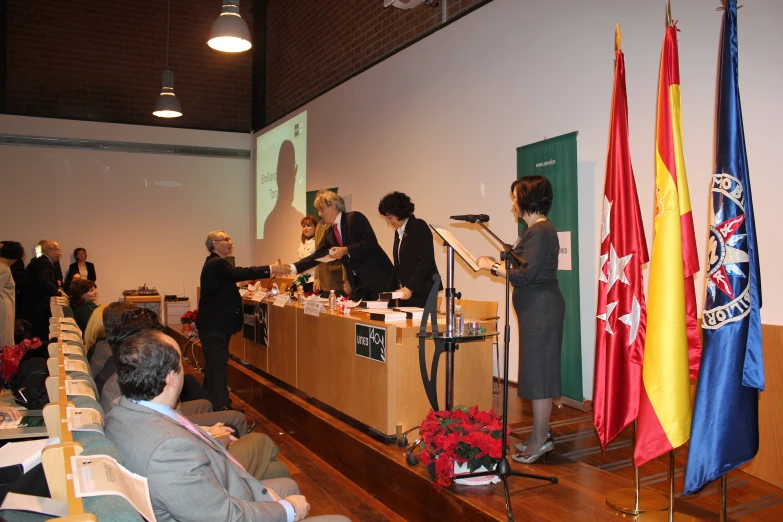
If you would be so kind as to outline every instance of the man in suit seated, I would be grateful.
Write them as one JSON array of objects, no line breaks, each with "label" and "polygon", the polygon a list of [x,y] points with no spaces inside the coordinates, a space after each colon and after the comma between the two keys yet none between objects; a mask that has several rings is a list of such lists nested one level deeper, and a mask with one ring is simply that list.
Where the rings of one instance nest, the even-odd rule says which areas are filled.
[{"label": "man in suit seated", "polygon": [[321,206],[317,209],[324,221],[332,223],[332,228],[326,232],[316,248],[316,252],[289,266],[273,265],[271,271],[281,274],[288,273],[295,274],[303,272],[319,264],[316,260],[328,254],[333,258],[342,260],[351,289],[351,297],[355,300],[377,300],[380,292],[384,290],[392,271],[392,263],[378,243],[376,236],[366,216],[359,212],[346,212],[344,200],[337,194],[325,189],[320,195]]},{"label": "man in suit seated", "polygon": [[[128,469],[147,478],[154,514],[159,522],[216,520],[225,521],[295,522],[306,518],[310,507],[293,480],[286,478],[265,480],[263,484],[247,473],[244,469],[219,442],[187,420],[175,410],[184,376],[178,344],[172,338],[159,331],[149,329],[140,331],[122,342],[116,355],[118,382],[123,395],[106,418],[106,434],[117,446]],[[321,517],[322,522],[348,522],[344,516]]]},{"label": "man in suit seated", "polygon": [[[277,460],[279,449],[266,434],[248,433],[247,419],[243,413],[234,410],[214,412],[208,400],[192,400],[177,403],[177,412],[218,440],[245,469],[258,480],[276,478],[291,477],[285,464]],[[116,353],[124,341],[144,330],[166,331],[153,311],[135,308],[122,316],[121,322],[112,325],[108,333],[112,353]],[[122,395],[115,371],[106,382],[100,395],[100,402],[105,414],[109,414]],[[183,382],[190,378],[198,387],[198,382],[190,375],[185,375]],[[182,391],[179,398],[182,401]]]}]

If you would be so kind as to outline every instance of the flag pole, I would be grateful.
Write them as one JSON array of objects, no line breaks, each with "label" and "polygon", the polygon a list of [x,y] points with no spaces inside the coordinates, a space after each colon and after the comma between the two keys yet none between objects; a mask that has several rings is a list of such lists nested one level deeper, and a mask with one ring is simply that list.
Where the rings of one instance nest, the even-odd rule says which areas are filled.
[{"label": "flag pole", "polygon": [[636,520],[640,522],[696,522],[700,519],[680,512],[676,512],[674,506],[675,495],[674,491],[675,463],[674,450],[669,451],[669,493],[668,510],[664,511],[648,512],[639,514]]},{"label": "flag pole", "polygon": [[720,482],[720,503],[719,522],[727,522],[727,514],[726,510],[727,506],[727,477],[728,473],[724,473],[721,477]]},{"label": "flag pole", "polygon": [[[640,490],[640,477],[639,468],[634,465],[634,488],[620,488],[610,491],[606,496],[606,502],[609,507],[626,514],[637,515],[644,512],[665,510],[668,504],[666,497],[657,492],[648,489]],[[636,438],[637,421],[635,419],[633,424],[634,432],[633,441],[635,448]]]}]

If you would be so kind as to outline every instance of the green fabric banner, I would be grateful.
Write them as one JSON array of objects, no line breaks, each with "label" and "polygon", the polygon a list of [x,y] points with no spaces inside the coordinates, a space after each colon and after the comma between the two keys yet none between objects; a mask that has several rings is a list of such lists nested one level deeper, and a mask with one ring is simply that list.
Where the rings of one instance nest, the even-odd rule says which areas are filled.
[{"label": "green fabric banner", "polygon": [[[561,372],[562,392],[564,396],[579,402],[583,401],[580,317],[578,226],[577,157],[576,132],[574,132],[517,148],[517,178],[532,175],[542,175],[551,182],[554,194],[553,204],[548,216],[558,232],[561,250],[558,274],[559,285],[565,299],[566,307],[562,352]],[[520,218],[519,229],[520,235],[526,226]]]}]

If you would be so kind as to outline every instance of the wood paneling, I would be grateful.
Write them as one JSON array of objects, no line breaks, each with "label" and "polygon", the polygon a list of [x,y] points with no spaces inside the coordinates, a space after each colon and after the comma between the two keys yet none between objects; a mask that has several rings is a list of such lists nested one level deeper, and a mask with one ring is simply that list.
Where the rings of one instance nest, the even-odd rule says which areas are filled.
[{"label": "wood paneling", "polygon": [[[297,334],[298,330],[297,323],[297,315],[293,309],[277,307],[270,304],[268,308],[269,312],[269,332],[268,367],[266,371],[275,377],[292,386],[297,386]],[[262,366],[256,366],[263,370]]]},{"label": "wood paneling", "polygon": [[762,325],[764,366],[765,370],[765,391],[759,394],[759,421],[760,443],[758,454],[752,461],[742,468],[746,472],[773,485],[783,488],[783,326],[777,325]]}]

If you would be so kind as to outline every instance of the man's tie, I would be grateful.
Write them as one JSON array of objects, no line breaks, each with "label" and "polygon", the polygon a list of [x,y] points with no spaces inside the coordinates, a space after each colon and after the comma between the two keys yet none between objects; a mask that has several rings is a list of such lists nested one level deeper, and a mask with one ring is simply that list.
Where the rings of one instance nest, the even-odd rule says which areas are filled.
[{"label": "man's tie", "polygon": [[333,228],[334,235],[336,239],[339,246],[341,247],[345,246],[343,244],[342,238],[337,225],[335,222],[332,226]]},{"label": "man's tie", "polygon": [[243,470],[245,469],[230,453],[227,449],[222,448],[222,446],[218,447],[197,427],[185,417],[177,412],[175,413],[181,425],[212,447],[223,453],[230,461]]}]

